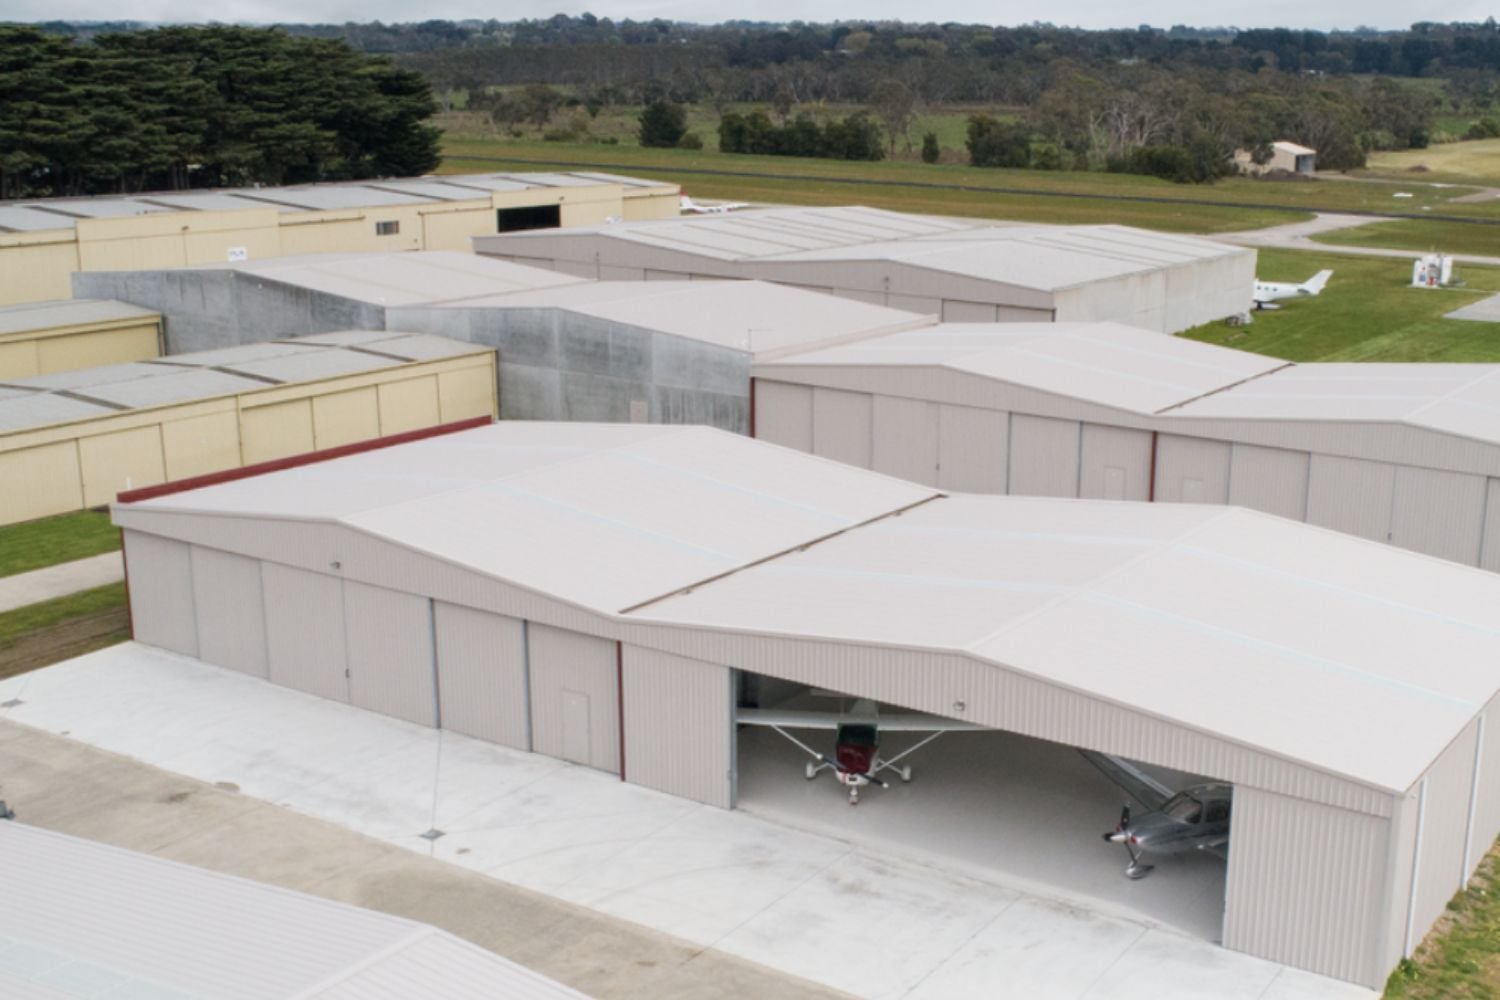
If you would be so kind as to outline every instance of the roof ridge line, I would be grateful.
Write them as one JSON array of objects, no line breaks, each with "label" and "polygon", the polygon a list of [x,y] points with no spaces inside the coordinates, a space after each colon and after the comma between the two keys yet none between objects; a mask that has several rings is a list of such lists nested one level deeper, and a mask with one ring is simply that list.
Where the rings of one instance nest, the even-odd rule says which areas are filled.
[{"label": "roof ridge line", "polygon": [[1299,366],[1294,362],[1287,362],[1281,365],[1216,388],[1207,392],[1173,404],[1157,411],[1153,415],[1160,416],[1190,404],[1234,389],[1270,375],[1284,371]]}]

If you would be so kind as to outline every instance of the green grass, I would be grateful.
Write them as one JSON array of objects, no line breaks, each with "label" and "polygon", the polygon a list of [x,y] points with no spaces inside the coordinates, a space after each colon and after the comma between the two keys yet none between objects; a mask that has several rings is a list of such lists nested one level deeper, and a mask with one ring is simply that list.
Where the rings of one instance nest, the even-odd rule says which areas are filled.
[{"label": "green grass", "polygon": [[1361,226],[1319,234],[1312,237],[1315,242],[1333,245],[1378,247],[1422,252],[1435,251],[1500,257],[1500,227],[1425,220],[1383,220]]},{"label": "green grass", "polygon": [[1471,362],[1500,362],[1500,324],[1443,319],[1443,314],[1500,291],[1500,268],[1462,267],[1461,274],[1469,284],[1465,290],[1428,290],[1409,287],[1410,263],[1402,260],[1280,250],[1260,250],[1257,276],[1272,281],[1303,281],[1319,269],[1332,268],[1335,273],[1320,297],[1289,302],[1281,310],[1256,312],[1251,326],[1237,328],[1214,322],[1182,334],[1193,339],[1296,361]]},{"label": "green grass", "polygon": [[[1361,174],[1365,176],[1410,178],[1409,183],[1432,182],[1492,186],[1500,186],[1500,138],[1445,143],[1424,149],[1371,153],[1368,166]],[[1425,167],[1426,171],[1413,171],[1414,167]]]},{"label": "green grass", "polygon": [[24,607],[0,614],[0,647],[23,636],[79,618],[121,609],[126,606],[126,591],[124,582],[120,582]]},{"label": "green grass", "polygon": [[[1324,181],[1281,182],[1232,177],[1211,185],[1179,185],[1149,177],[1081,171],[1052,171],[974,168],[956,161],[930,165],[902,159],[872,163],[722,154],[709,148],[700,151],[647,149],[627,144],[610,145],[593,142],[542,142],[531,131],[522,139],[491,135],[470,116],[445,116],[444,172],[534,168],[541,160],[586,164],[682,183],[695,193],[713,196],[708,188],[728,188],[726,195],[744,199],[751,178],[715,178],[690,171],[706,169],[764,175],[794,188],[816,182],[841,185],[843,201],[860,201],[863,184],[957,185],[982,189],[1079,195],[1095,199],[1154,198],[1223,212],[1226,221],[1237,211],[1249,213],[1242,228],[1296,220],[1309,210],[1420,213],[1424,211],[1462,217],[1500,219],[1500,201],[1465,203],[1453,201],[1473,189],[1379,180],[1356,183]],[[908,197],[919,203],[933,188],[911,188]],[[1394,199],[1394,193],[1409,190],[1414,198]],[[1223,231],[1227,221],[1210,231]]]},{"label": "green grass", "polygon": [[1497,852],[1493,848],[1478,869],[1468,888],[1453,897],[1444,918],[1408,961],[1403,962],[1388,980],[1384,996],[1388,1000],[1488,1000],[1500,996],[1500,892],[1496,892]]},{"label": "green grass", "polygon": [[120,549],[120,534],[105,512],[80,511],[73,513],[7,526],[0,529],[0,578]]}]

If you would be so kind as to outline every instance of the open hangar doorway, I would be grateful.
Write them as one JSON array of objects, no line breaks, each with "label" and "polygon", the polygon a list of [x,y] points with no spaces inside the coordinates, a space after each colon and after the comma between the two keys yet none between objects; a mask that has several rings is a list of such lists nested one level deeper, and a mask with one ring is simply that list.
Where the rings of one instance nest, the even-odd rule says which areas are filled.
[{"label": "open hangar doorway", "polygon": [[[906,856],[931,860],[1043,896],[1146,920],[1216,943],[1221,941],[1227,867],[1222,857],[1198,850],[1142,859],[1156,866],[1145,878],[1131,879],[1124,874],[1130,859],[1124,846],[1104,841],[1102,834],[1114,828],[1130,795],[1073,747],[994,729],[947,732],[877,773],[887,787],[861,787],[858,806],[851,808],[847,790],[826,767],[809,778],[807,764],[818,764],[807,749],[834,758],[837,732],[823,729],[786,729],[784,734],[771,726],[742,724],[736,727],[736,807],[767,819]],[[851,716],[859,699],[854,695],[815,689],[740,670],[736,686],[737,714],[745,708]],[[880,758],[889,760],[932,735],[921,731],[878,732]],[[1140,764],[1149,776],[1171,789],[1187,789],[1212,779]],[[880,703],[877,718],[910,711]],[[1137,823],[1144,811],[1138,802],[1129,801]]]}]

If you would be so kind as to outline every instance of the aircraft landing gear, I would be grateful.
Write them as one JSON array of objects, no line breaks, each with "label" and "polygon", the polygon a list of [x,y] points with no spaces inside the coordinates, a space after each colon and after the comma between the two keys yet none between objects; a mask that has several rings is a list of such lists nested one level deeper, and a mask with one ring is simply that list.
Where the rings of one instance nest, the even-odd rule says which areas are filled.
[{"label": "aircraft landing gear", "polygon": [[815,764],[810,762],[805,765],[805,776],[807,780],[811,780],[815,778],[819,769]]}]

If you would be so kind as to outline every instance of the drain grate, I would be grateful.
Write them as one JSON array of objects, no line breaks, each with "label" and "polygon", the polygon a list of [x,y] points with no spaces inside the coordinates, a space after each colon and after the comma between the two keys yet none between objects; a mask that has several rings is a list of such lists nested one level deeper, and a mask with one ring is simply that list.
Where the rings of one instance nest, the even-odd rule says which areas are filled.
[{"label": "drain grate", "polygon": [[0,708],[13,708],[24,704],[23,700],[16,698],[4,702],[0,702]]},{"label": "drain grate", "polygon": [[433,841],[445,836],[445,832],[436,828],[432,828],[427,831],[420,834],[421,838]]}]

